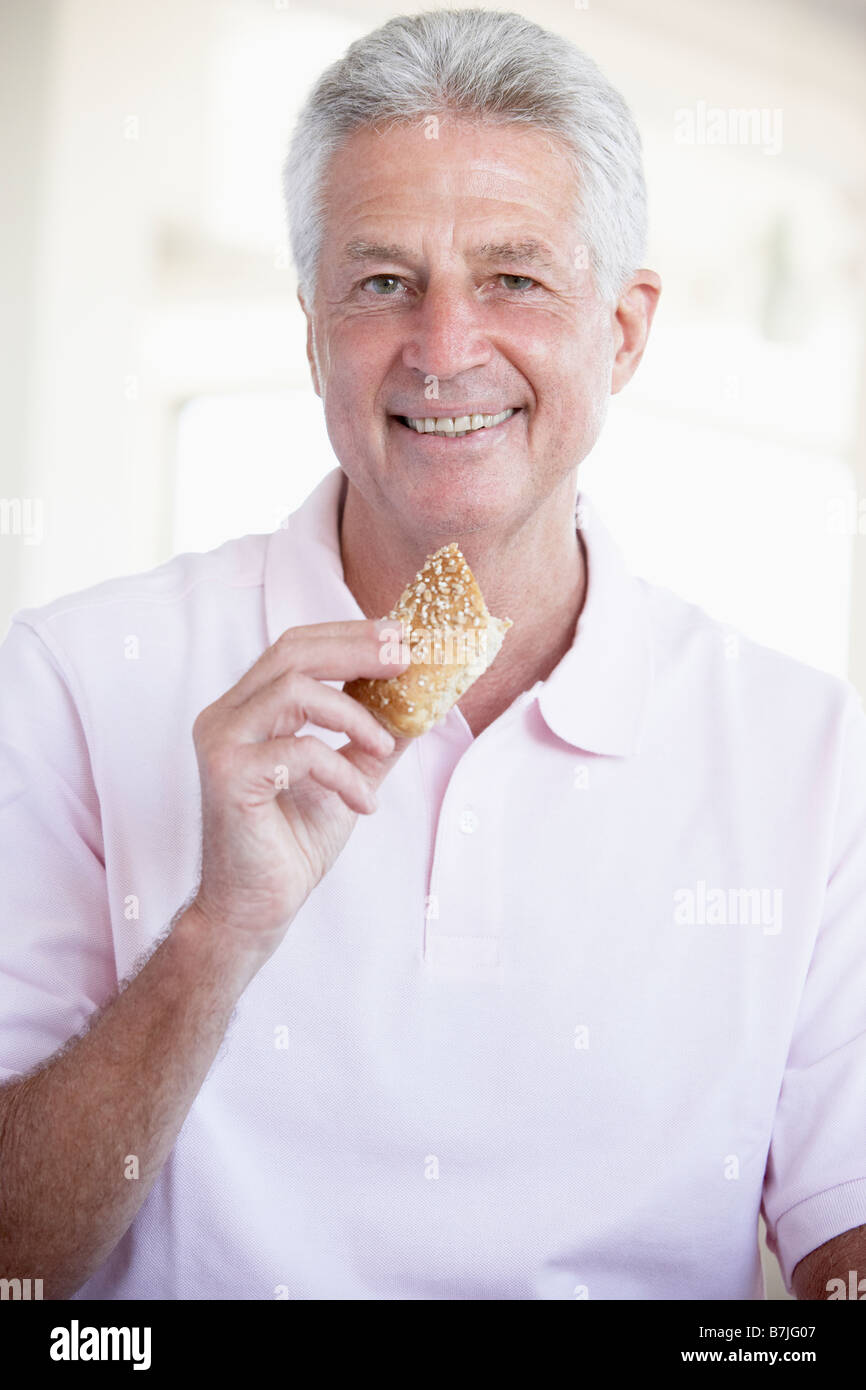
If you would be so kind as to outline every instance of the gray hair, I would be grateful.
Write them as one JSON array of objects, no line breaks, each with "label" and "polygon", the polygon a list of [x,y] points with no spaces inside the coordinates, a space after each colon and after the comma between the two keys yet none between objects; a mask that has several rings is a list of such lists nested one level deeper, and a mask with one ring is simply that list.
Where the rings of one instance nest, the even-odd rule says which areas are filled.
[{"label": "gray hair", "polygon": [[397,17],[351,44],[343,57],[324,70],[302,107],[282,173],[291,246],[302,294],[313,299],[326,211],[322,195],[329,160],[347,137],[358,128],[411,123],[442,112],[484,123],[529,125],[560,140],[575,171],[575,203],[578,230],[598,293],[613,304],[632,273],[644,262],[647,214],[640,136],[628,106],[591,59],[569,41],[514,13],[470,9],[442,10]]}]

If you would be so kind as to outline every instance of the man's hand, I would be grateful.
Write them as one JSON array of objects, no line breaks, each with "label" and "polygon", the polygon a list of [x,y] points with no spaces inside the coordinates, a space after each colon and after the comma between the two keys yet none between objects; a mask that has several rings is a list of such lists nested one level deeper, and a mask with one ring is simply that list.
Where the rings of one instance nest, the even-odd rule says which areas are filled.
[{"label": "man's hand", "polygon": [[[192,727],[202,787],[202,859],[200,887],[191,908],[222,940],[250,955],[257,968],[274,952],[298,910],[343,848],[359,816],[376,809],[375,789],[409,742],[392,738],[367,709],[323,681],[390,677],[404,670],[410,661],[383,663],[382,621],[352,620],[287,629],[230,690],[200,713]],[[336,751],[315,735],[297,736],[307,722],[349,735],[349,742]]]},{"label": "man's hand", "polygon": [[[90,1022],[86,1031],[28,1074],[0,1088],[0,1277],[16,1277],[22,1270],[44,1280],[46,1298],[67,1298],[105,1261],[133,1220],[165,1162],[216,1054],[238,998],[281,939],[302,902],[339,854],[360,813],[374,809],[374,789],[403,750],[357,702],[322,681],[394,675],[406,665],[382,665],[377,622],[360,620],[287,630],[234,687],[199,715],[193,729],[203,791],[202,877],[197,896],[135,977]],[[307,722],[349,734],[350,742],[335,752],[316,736],[294,737]],[[123,1158],[132,1153],[139,1159],[138,1181],[128,1182]]]}]

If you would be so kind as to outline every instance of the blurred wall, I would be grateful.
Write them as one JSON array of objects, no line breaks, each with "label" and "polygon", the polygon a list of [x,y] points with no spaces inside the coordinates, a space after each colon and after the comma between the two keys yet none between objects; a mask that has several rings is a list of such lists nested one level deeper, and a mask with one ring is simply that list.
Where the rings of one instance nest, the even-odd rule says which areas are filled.
[{"label": "blurred wall", "polygon": [[[173,553],[178,417],[184,403],[206,392],[307,390],[302,321],[286,252],[278,168],[299,102],[318,72],[354,37],[404,6],[357,3],[305,4],[287,0],[5,0],[0,9],[2,131],[5,178],[0,265],[5,300],[0,417],[0,631],[13,610],[122,572],[151,567]],[[642,479],[617,475],[616,458],[656,420],[659,455],[685,415],[675,396],[699,397],[703,355],[731,328],[731,369],[745,388],[739,403],[721,388],[705,404],[703,426],[726,422],[768,443],[839,458],[860,500],[866,498],[866,425],[863,412],[864,66],[866,23],[861,5],[800,0],[662,0],[650,7],[637,0],[535,0],[524,12],[584,44],[626,95],[645,134],[651,202],[651,263],[662,271],[665,289],[648,356],[631,388],[612,404],[611,425],[584,473],[593,490],[638,488]],[[673,141],[674,111],[713,103],[784,111],[784,152],[775,160],[758,151],[682,150]],[[857,532],[812,561],[850,565],[849,675],[866,691],[866,540]],[[737,315],[763,319],[762,331],[783,336],[800,314],[825,370],[810,392],[810,360],[792,344],[787,358],[750,355],[737,333]],[[773,176],[801,204],[794,270],[785,230],[756,226],[761,180]],[[794,565],[781,580],[793,590],[787,626],[795,640],[802,573]],[[753,267],[758,232],[777,240],[759,274]],[[664,544],[635,551],[642,568],[666,550]],[[815,528],[826,541],[823,500],[816,503]],[[744,178],[725,185],[738,163]]]}]

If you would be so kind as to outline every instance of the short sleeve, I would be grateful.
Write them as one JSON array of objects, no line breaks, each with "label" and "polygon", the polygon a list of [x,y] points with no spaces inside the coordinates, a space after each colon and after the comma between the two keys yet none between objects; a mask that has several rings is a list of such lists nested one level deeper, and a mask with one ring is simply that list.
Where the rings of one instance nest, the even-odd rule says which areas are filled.
[{"label": "short sleeve", "polygon": [[0,1010],[0,1083],[21,1073],[48,1056],[82,1028],[90,1014],[110,997],[117,984],[107,893],[99,806],[82,719],[59,663],[35,628],[16,615],[0,649]]},{"label": "short sleeve", "polygon": [[794,1268],[810,1251],[847,1230],[866,1222],[866,717],[858,692],[850,685],[840,734],[829,756],[835,759],[838,791],[822,915],[802,993],[777,1108],[764,1184],[762,1210],[767,1226],[767,1244],[779,1260],[786,1287],[792,1293],[791,1278]]}]

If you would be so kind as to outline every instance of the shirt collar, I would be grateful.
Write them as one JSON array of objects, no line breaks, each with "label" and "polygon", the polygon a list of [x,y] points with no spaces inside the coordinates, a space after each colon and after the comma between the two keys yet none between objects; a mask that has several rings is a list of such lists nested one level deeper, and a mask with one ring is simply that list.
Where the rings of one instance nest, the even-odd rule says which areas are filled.
[{"label": "shirt collar", "polygon": [[[643,582],[630,573],[618,548],[587,495],[579,491],[577,516],[587,555],[587,591],[572,645],[546,681],[537,682],[533,690],[542,716],[553,733],[577,747],[595,753],[628,756],[637,750],[649,695],[653,666],[646,590]],[[268,640],[271,645],[287,627],[327,621],[365,618],[344,580],[337,521],[345,475],[339,467],[329,472],[302,504],[268,538],[264,580],[264,597]]]},{"label": "shirt collar", "polygon": [[587,556],[587,590],[572,645],[546,681],[538,685],[538,703],[544,719],[554,733],[578,747],[595,753],[629,756],[638,750],[653,674],[653,659],[646,584],[629,571],[620,551],[585,491],[577,492],[577,517]]}]

